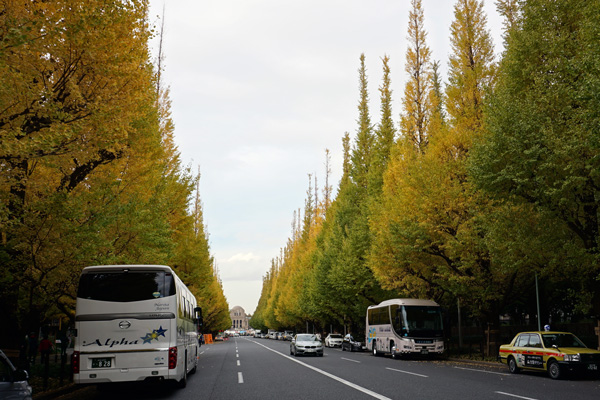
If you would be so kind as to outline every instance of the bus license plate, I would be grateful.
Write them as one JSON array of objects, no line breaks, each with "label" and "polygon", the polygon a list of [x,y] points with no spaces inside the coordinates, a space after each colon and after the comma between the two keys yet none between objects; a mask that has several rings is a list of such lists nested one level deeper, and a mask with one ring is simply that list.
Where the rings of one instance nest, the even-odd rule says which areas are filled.
[{"label": "bus license plate", "polygon": [[588,366],[588,370],[591,370],[596,371],[598,368],[596,364],[589,364]]},{"label": "bus license plate", "polygon": [[422,355],[427,355],[428,353],[428,349],[422,349],[421,352]]},{"label": "bus license plate", "polygon": [[110,368],[111,366],[111,359],[109,358],[93,358],[92,361],[92,368]]}]

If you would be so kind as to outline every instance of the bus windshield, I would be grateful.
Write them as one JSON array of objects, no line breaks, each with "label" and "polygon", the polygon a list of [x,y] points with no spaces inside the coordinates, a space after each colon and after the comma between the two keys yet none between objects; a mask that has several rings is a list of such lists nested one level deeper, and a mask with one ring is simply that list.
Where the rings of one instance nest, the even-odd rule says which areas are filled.
[{"label": "bus windshield", "polygon": [[406,306],[392,305],[391,308],[392,321],[393,327],[397,335],[401,336],[420,337],[439,337],[443,336],[443,325],[440,307],[428,306]]},{"label": "bus windshield", "polygon": [[155,299],[175,295],[176,291],[174,279],[172,274],[161,271],[128,271],[104,272],[100,272],[86,273],[82,274],[79,285],[77,297],[85,299],[115,302],[129,302]]}]

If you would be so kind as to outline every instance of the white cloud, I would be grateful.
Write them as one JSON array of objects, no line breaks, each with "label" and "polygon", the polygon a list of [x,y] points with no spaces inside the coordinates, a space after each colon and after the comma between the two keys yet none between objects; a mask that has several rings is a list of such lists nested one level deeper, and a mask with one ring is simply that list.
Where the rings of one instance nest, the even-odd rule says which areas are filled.
[{"label": "white cloud", "polygon": [[260,257],[257,256],[250,252],[251,253],[244,253],[236,254],[224,261],[226,263],[248,262],[253,261],[260,260]]}]

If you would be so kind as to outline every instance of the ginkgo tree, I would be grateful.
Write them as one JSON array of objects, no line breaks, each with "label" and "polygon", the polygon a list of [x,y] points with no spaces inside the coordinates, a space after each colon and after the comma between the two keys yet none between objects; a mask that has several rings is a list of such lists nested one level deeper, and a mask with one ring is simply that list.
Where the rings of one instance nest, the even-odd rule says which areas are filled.
[{"label": "ginkgo tree", "polygon": [[[172,139],[172,125],[167,107],[161,108],[155,82],[156,73],[150,59],[148,46],[151,30],[147,22],[148,1],[131,2],[86,0],[74,1],[19,2],[8,0],[0,8],[0,116],[0,263],[0,299],[5,304],[0,315],[16,329],[4,334],[11,336],[3,339],[15,343],[24,331],[36,330],[52,316],[69,321],[74,312],[74,302],[79,272],[85,265],[123,263],[169,264],[176,259],[182,265],[184,235],[174,234],[193,230],[193,216],[188,210],[194,187],[194,175],[181,167]],[[210,286],[214,281],[186,283]],[[222,289],[217,284],[215,295]],[[200,234],[200,242],[208,239]]]},{"label": "ginkgo tree", "polygon": [[[599,227],[600,148],[599,144],[600,106],[598,95],[600,64],[599,31],[600,5],[598,1],[567,0],[558,2],[534,0],[520,3],[521,9],[516,12],[509,5],[514,2],[504,1],[504,11],[513,11],[506,37],[506,50],[501,65],[498,84],[489,108],[486,134],[475,149],[470,171],[478,186],[497,199],[533,209],[541,220],[554,223],[554,237],[547,242],[553,250],[546,252],[543,273],[544,279],[560,281],[566,278],[571,288],[570,293],[561,292],[562,299],[572,299],[580,312],[598,311],[600,291],[598,261],[600,236]],[[537,246],[529,249],[540,253],[547,246]],[[506,241],[514,243],[509,236]]]},{"label": "ginkgo tree", "polygon": [[[489,284],[496,279],[485,241],[486,230],[481,218],[490,212],[492,205],[485,197],[474,191],[467,178],[466,162],[473,138],[479,135],[483,120],[483,109],[485,94],[494,78],[493,47],[485,25],[486,21],[481,1],[461,0],[455,4],[455,19],[451,26],[451,40],[453,52],[450,58],[449,84],[446,89],[446,104],[449,125],[433,124],[437,131],[430,130],[423,115],[435,115],[435,102],[423,102],[429,107],[419,112],[406,113],[403,120],[403,131],[384,181],[384,194],[379,214],[371,223],[377,237],[371,251],[370,265],[384,287],[397,290],[409,296],[431,298],[447,303],[459,297],[470,309],[474,315],[492,322],[497,319],[501,294],[491,289],[500,287],[497,283]],[[425,41],[416,38],[424,38],[423,18],[415,18],[409,29],[413,45],[420,44],[421,49],[409,49],[408,55],[427,54]],[[414,78],[428,81],[407,83],[407,98],[412,99],[416,95],[415,87],[434,88],[433,74],[410,73]],[[419,1],[413,2],[415,16],[422,15]],[[422,93],[420,99],[429,99],[430,94]]]}]

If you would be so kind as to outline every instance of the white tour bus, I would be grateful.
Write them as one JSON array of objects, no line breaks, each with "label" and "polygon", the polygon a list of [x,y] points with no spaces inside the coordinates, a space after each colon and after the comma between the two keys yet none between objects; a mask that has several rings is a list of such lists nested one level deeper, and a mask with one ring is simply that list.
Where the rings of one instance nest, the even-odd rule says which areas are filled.
[{"label": "white tour bus", "polygon": [[427,355],[441,355],[444,350],[443,327],[441,308],[436,302],[430,300],[410,299],[393,299],[384,301],[378,305],[367,307],[366,326],[367,347],[374,355],[389,354],[394,358],[398,358],[404,355],[416,354]]},{"label": "white tour bus", "polygon": [[75,323],[75,345],[72,362],[75,384],[99,384],[116,382],[152,380],[169,380],[177,382],[178,386],[185,387],[188,373],[196,372],[199,350],[198,327],[202,320],[200,308],[196,307],[196,299],[170,267],[155,265],[116,265],[85,267],[81,274],[77,296]]}]

